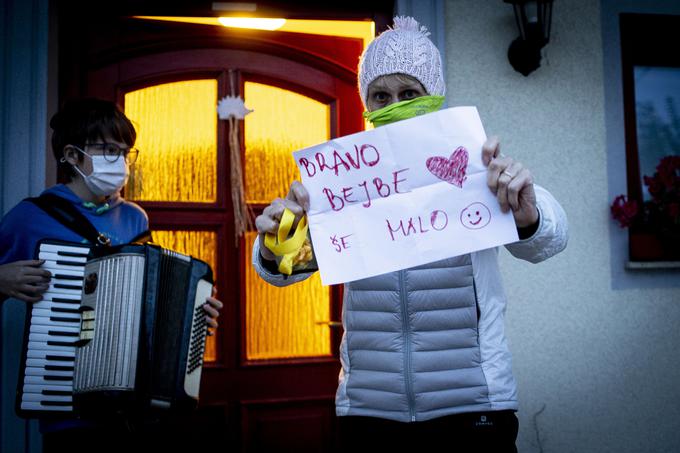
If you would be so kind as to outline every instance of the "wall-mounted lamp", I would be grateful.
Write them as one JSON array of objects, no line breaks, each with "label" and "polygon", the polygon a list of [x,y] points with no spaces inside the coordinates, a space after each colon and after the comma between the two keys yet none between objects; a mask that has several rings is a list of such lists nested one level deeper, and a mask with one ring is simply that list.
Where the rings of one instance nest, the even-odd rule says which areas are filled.
[{"label": "wall-mounted lamp", "polygon": [[508,59],[513,68],[525,76],[527,76],[540,66],[541,56],[541,49],[549,42],[553,0],[504,0],[505,3],[509,3],[513,5],[515,17],[520,34],[510,45],[508,51]]}]

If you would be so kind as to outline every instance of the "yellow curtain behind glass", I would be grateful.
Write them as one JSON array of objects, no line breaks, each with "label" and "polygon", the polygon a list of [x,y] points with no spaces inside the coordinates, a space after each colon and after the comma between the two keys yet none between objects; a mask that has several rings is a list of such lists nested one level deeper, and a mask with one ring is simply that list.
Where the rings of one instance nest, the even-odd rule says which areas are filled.
[{"label": "yellow curtain behind glass", "polygon": [[[213,279],[217,274],[217,261],[216,257],[217,243],[217,236],[215,232],[203,231],[179,231],[155,230],[153,233],[154,242],[166,248],[203,260],[211,266],[213,273]],[[208,362],[217,360],[216,349],[216,343],[215,336],[207,338],[206,349],[203,359]]]},{"label": "yellow curtain behind glass", "polygon": [[292,181],[300,177],[291,152],[326,141],[330,139],[330,107],[308,97],[276,87],[252,82],[245,82],[245,104],[254,111],[245,117],[245,195],[247,203],[262,203],[269,204],[274,198],[285,196]]},{"label": "yellow curtain behind glass", "polygon": [[192,80],[156,85],[125,94],[125,112],[138,130],[136,147],[140,149],[138,160],[132,168],[125,194],[128,199],[146,201],[215,202],[216,196],[217,116],[216,112],[217,94],[217,80]]},{"label": "yellow curtain behind glass", "polygon": [[[275,198],[285,196],[292,181],[300,178],[291,152],[330,139],[330,106],[302,95],[276,87],[252,82],[245,82],[244,96],[246,105],[255,111],[245,117],[245,195],[248,203],[268,203]],[[269,285],[257,276],[250,262],[255,232],[250,232],[245,236],[246,308],[246,354],[248,359],[271,359],[330,355],[330,330],[324,322],[330,319],[330,301],[328,288],[323,288],[317,275],[300,284],[285,288],[277,288]]]},{"label": "yellow curtain behind glass", "polygon": [[330,320],[330,300],[328,288],[322,287],[318,272],[305,281],[285,288],[275,287],[264,282],[256,273],[250,262],[252,253],[252,247],[257,232],[249,232],[245,234],[246,309],[246,344],[247,358],[251,360],[262,359],[288,358],[331,355],[329,326],[325,323]]}]

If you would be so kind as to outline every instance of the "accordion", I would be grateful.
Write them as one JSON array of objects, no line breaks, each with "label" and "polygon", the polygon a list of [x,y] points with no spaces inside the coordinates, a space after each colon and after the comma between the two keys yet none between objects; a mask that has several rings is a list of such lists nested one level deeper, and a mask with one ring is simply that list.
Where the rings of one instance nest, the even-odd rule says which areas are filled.
[{"label": "accordion", "polygon": [[130,244],[104,249],[47,240],[38,243],[37,258],[46,260],[42,267],[53,273],[50,285],[42,300],[29,308],[16,405],[18,415],[25,417],[91,415],[95,416],[151,410],[186,410],[197,406],[207,329],[203,304],[212,291],[212,270],[205,262],[152,244]]}]

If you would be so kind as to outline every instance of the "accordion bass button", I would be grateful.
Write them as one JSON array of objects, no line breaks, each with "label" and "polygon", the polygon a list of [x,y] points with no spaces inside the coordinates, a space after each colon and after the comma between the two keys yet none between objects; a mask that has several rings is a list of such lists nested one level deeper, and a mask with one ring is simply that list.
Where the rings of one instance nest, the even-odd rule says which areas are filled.
[{"label": "accordion bass button", "polygon": [[85,278],[83,290],[85,294],[90,294],[94,293],[97,287],[98,281],[98,274],[95,272],[90,272]]}]

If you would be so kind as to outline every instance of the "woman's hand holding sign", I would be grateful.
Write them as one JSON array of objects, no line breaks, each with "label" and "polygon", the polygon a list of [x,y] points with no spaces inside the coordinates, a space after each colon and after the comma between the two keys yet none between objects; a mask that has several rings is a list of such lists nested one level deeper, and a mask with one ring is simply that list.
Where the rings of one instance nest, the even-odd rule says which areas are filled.
[{"label": "woman's hand holding sign", "polygon": [[485,142],[482,149],[482,157],[484,164],[488,166],[487,179],[488,188],[496,195],[502,211],[506,212],[511,208],[517,228],[523,228],[534,225],[538,221],[539,216],[536,204],[536,197],[533,184],[533,178],[531,172],[520,163],[500,153],[500,144],[497,137],[490,137]]},{"label": "woman's hand holding sign", "polygon": [[285,199],[277,198],[268,206],[264,209],[261,215],[256,218],[255,223],[259,235],[260,247],[259,247],[262,258],[269,261],[275,261],[275,256],[265,245],[265,236],[267,233],[276,235],[279,229],[281,218],[285,210],[288,209],[294,214],[296,218],[293,230],[301,217],[306,214],[309,208],[309,194],[304,186],[298,181],[293,181],[288,194]]}]

